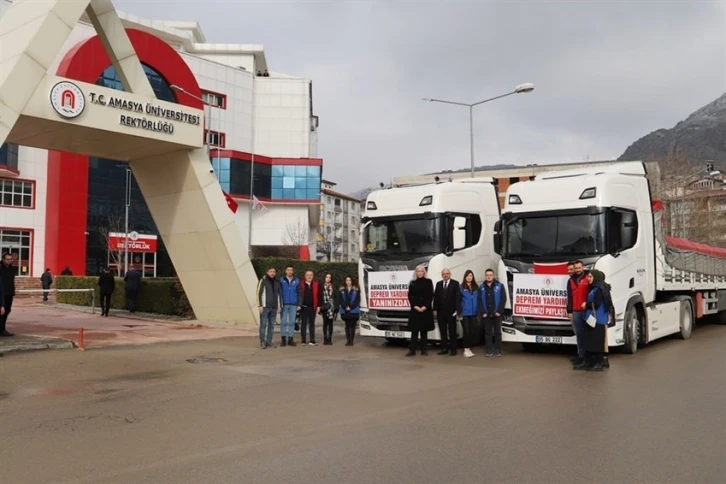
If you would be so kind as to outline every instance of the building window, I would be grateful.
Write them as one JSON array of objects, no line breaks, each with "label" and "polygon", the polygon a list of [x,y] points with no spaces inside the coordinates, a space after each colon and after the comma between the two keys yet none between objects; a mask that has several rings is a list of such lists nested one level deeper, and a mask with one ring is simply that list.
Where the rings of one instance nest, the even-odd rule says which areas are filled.
[{"label": "building window", "polygon": [[31,268],[32,240],[32,231],[12,230],[0,228],[0,253],[10,253],[12,256],[12,265],[15,269],[17,274],[21,276],[29,276]]},{"label": "building window", "polygon": [[18,170],[18,152],[19,148],[17,144],[5,143],[0,146],[0,165],[5,166],[13,170]]},{"label": "building window", "polygon": [[223,133],[211,130],[205,130],[206,144],[213,147],[222,148],[226,148],[226,137],[225,133]]},{"label": "building window", "polygon": [[221,94],[203,90],[202,93],[202,99],[205,104],[222,109],[226,109],[226,102],[227,98],[226,95]]},{"label": "building window", "polygon": [[[143,69],[158,99],[169,102],[177,103],[176,97],[169,84],[156,70],[146,64],[142,64]],[[123,86],[113,66],[108,66],[97,80],[96,85],[98,85],[117,90],[124,91]]]},{"label": "building window", "polygon": [[326,199],[326,203],[328,204],[332,203],[332,198],[329,196],[327,196]]},{"label": "building window", "polygon": [[0,205],[8,207],[33,208],[33,201],[34,183],[30,181],[6,179],[0,179]]},{"label": "building window", "polygon": [[271,176],[271,198],[282,200],[320,200],[320,195],[321,173],[320,166],[275,165],[273,165]]},{"label": "building window", "polygon": [[340,207],[341,205],[341,200],[337,198],[336,197],[334,205],[337,207]]}]

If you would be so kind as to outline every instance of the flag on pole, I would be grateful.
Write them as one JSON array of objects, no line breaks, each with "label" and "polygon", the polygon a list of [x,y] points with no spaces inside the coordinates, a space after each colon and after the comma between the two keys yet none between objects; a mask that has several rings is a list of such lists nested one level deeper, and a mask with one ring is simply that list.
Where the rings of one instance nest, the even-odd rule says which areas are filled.
[{"label": "flag on pole", "polygon": [[227,193],[223,191],[224,196],[228,206],[233,213],[237,213],[236,212],[238,208],[238,203]]},{"label": "flag on pole", "polygon": [[268,209],[267,208],[257,197],[253,195],[253,200],[252,209],[256,211],[265,211]]}]

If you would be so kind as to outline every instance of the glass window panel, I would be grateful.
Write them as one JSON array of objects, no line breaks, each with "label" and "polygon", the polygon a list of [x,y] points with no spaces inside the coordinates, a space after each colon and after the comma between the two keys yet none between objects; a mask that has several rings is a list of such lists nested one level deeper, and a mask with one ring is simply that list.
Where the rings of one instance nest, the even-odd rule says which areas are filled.
[{"label": "glass window panel", "polygon": [[305,166],[295,166],[295,175],[299,177],[303,177],[307,176],[307,167]]},{"label": "glass window panel", "polygon": [[321,183],[321,182],[319,177],[308,177],[308,184],[307,186],[310,190],[311,188],[320,189]]},{"label": "glass window panel", "polygon": [[290,200],[294,199],[295,194],[295,190],[293,189],[284,189],[283,192],[283,199]]},{"label": "glass window panel", "polygon": [[283,178],[281,177],[272,177],[271,182],[271,187],[274,191],[274,189],[279,189],[283,188]]},{"label": "glass window panel", "polygon": [[319,200],[320,196],[320,192],[316,189],[308,189],[307,192],[307,197],[305,197],[309,200]]},{"label": "glass window panel", "polygon": [[12,194],[10,193],[5,192],[4,194],[3,192],[2,204],[5,205],[11,206],[12,204]]},{"label": "glass window panel", "polygon": [[221,158],[219,163],[219,167],[223,170],[229,170],[231,161],[230,158]]},{"label": "glass window panel", "polygon": [[26,207],[31,207],[32,205],[32,196],[30,195],[24,195],[23,198],[23,206]]},{"label": "glass window panel", "polygon": [[284,167],[280,165],[273,165],[271,168],[271,175],[274,177],[279,177],[284,176]]},{"label": "glass window panel", "polygon": [[295,166],[287,165],[283,167],[284,169],[284,176],[295,176]]},{"label": "glass window panel", "polygon": [[13,205],[18,206],[22,206],[22,195],[18,194],[15,194],[13,197]]},{"label": "glass window panel", "polygon": [[229,182],[221,182],[220,185],[222,189],[223,190],[227,193],[230,193],[230,186]]},{"label": "glass window panel", "polygon": [[307,166],[307,176],[312,177],[320,177],[320,166]]},{"label": "glass window panel", "polygon": [[26,181],[23,185],[23,193],[27,194],[31,194],[32,192],[32,184],[27,182]]},{"label": "glass window panel", "polygon": [[295,178],[286,176],[283,179],[283,188],[288,189],[294,189],[295,187]]},{"label": "glass window panel", "polygon": [[230,180],[230,170],[221,170],[219,173],[219,179],[220,183],[225,183],[229,184]]},{"label": "glass window panel", "polygon": [[273,199],[282,199],[283,197],[283,190],[278,188],[274,188],[274,186],[272,190],[271,197]]},{"label": "glass window panel", "polygon": [[295,188],[298,189],[303,189],[307,188],[307,178],[303,176],[304,177],[296,177],[295,180]]},{"label": "glass window panel", "polygon": [[296,189],[295,191],[294,198],[298,200],[305,200],[306,198],[306,190],[304,189]]}]

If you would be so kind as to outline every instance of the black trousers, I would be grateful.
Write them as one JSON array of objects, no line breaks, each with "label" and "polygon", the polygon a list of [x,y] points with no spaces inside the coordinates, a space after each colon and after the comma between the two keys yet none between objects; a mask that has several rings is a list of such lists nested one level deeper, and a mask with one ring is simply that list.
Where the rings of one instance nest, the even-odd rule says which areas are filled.
[{"label": "black trousers", "polygon": [[316,310],[311,307],[302,307],[301,310],[301,339],[304,344],[307,340],[306,336],[308,327],[309,327],[310,339],[310,343],[315,343],[315,328]]},{"label": "black trousers", "polygon": [[502,351],[502,321],[501,317],[486,317],[484,320],[484,324],[486,347],[487,352],[491,353],[495,351],[500,352]]},{"label": "black trousers", "polygon": [[108,294],[102,293],[100,297],[101,299],[100,304],[101,302],[102,315],[108,315],[110,310],[111,300],[112,294]]},{"label": "black trousers", "polygon": [[12,308],[13,296],[4,296],[4,304],[3,306],[5,310],[4,314],[0,318],[0,333],[6,331],[6,324],[7,320]]},{"label": "black trousers", "polygon": [[464,348],[472,348],[475,344],[472,337],[473,331],[473,326],[476,322],[477,316],[462,316],[463,342]]},{"label": "black trousers", "polygon": [[445,349],[447,348],[451,351],[455,351],[458,338],[456,319],[453,314],[444,314],[440,311],[437,318],[441,335],[441,346]]},{"label": "black trousers", "polygon": [[126,295],[127,309],[131,312],[135,312],[136,310],[136,301],[138,292],[136,291],[130,291],[126,290]]},{"label": "black trousers", "polygon": [[333,327],[333,318],[327,316],[327,309],[323,313],[323,326],[324,340],[332,341]]},{"label": "black trousers", "polygon": [[358,320],[357,318],[350,318],[345,320],[345,327],[346,337],[348,342],[353,342],[355,335],[356,327]]},{"label": "black trousers", "polygon": [[590,366],[602,365],[604,357],[604,352],[601,351],[597,352],[586,351],[585,354],[585,362],[584,360],[585,365]]},{"label": "black trousers", "polygon": [[428,331],[412,331],[410,343],[410,348],[409,346],[410,351],[415,352],[420,343],[420,349],[422,352],[427,350],[426,346],[428,341]]},{"label": "black trousers", "polygon": [[42,289],[46,292],[43,292],[43,301],[48,301],[48,298],[50,287],[51,286],[43,284],[45,285],[42,285]]}]

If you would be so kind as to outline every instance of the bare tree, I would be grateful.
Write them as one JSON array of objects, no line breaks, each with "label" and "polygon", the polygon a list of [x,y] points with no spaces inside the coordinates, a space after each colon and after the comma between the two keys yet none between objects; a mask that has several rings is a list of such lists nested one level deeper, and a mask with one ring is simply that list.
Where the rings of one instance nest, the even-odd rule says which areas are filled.
[{"label": "bare tree", "polygon": [[336,241],[335,233],[330,233],[326,234],[322,232],[318,234],[317,251],[318,256],[324,257],[327,262],[330,262],[337,259],[341,255],[342,247],[342,241],[338,237]]},{"label": "bare tree", "polygon": [[295,258],[299,257],[299,247],[309,245],[309,230],[307,224],[301,219],[299,217],[296,223],[288,223],[285,228],[285,231],[282,237],[282,242],[285,247],[284,250],[286,257]]},{"label": "bare tree", "polygon": [[123,217],[119,216],[109,216],[106,224],[99,229],[100,235],[109,254],[109,258],[110,264],[115,264],[117,269],[117,276],[121,276],[122,267],[124,262],[124,253],[123,249],[115,244],[111,234],[125,234],[125,221]]}]

